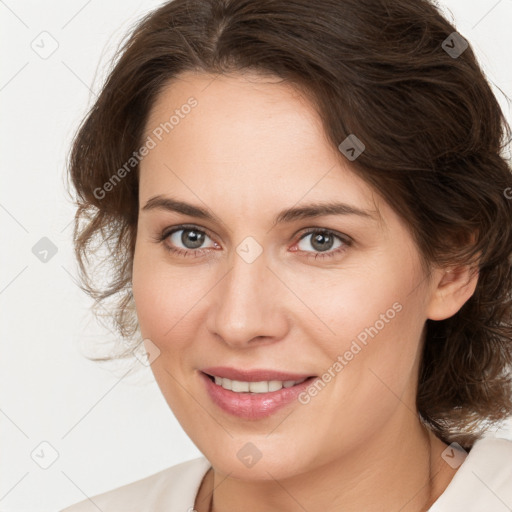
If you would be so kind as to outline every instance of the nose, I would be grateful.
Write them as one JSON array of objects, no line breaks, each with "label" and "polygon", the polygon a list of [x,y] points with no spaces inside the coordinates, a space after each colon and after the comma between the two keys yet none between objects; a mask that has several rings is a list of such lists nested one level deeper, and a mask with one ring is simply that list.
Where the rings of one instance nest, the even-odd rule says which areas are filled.
[{"label": "nose", "polygon": [[212,302],[209,313],[208,322],[211,332],[219,336],[227,344],[235,348],[242,348],[262,344],[272,343],[284,338],[289,327],[286,311],[286,305],[290,299],[285,297],[286,293],[290,293],[277,276],[275,272],[268,267],[268,262],[263,253],[254,261],[249,263],[236,253],[232,259],[231,267],[215,288],[216,292],[212,296]]}]

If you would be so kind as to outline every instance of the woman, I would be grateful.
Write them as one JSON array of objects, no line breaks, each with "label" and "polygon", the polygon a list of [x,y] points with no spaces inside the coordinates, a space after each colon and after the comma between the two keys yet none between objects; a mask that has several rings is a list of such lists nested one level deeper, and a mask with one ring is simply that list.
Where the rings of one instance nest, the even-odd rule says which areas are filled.
[{"label": "woman", "polygon": [[[114,317],[127,346],[119,358],[135,350],[142,341],[155,378],[171,410],[204,456],[68,507],[66,511],[304,511],[505,511],[512,505],[512,441],[483,436],[485,430],[511,414],[512,174],[502,154],[509,128],[469,45],[430,3],[423,0],[318,0],[174,0],[149,15],[138,25],[122,50],[97,101],[76,136],[70,159],[70,174],[77,193],[76,249],[86,289],[99,301],[116,298]],[[104,261],[112,270],[109,287],[96,286],[88,259],[95,255],[93,240],[104,241],[110,249]]]}]

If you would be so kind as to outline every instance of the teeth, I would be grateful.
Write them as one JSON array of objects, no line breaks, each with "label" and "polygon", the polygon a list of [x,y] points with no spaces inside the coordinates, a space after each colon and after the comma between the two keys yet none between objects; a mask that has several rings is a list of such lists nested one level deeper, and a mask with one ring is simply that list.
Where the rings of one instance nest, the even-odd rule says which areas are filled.
[{"label": "teeth", "polygon": [[232,380],[215,376],[215,383],[227,390],[238,392],[265,393],[277,391],[283,388],[288,388],[300,383],[304,382],[306,378],[296,381],[275,381],[247,382]]},{"label": "teeth", "polygon": [[[232,380],[234,381],[229,381],[228,380],[227,385],[232,387],[230,389],[235,392],[249,392],[250,388],[249,383],[247,382],[238,381]],[[226,383],[226,379],[223,378],[223,381],[222,386],[224,387]]]}]

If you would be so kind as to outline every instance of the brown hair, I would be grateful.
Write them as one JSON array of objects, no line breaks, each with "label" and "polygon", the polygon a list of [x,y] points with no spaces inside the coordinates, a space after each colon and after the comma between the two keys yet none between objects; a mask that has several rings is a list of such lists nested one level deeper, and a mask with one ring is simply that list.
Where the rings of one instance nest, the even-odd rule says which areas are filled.
[{"label": "brown hair", "polygon": [[[455,33],[455,29],[428,0],[173,0],[141,19],[119,51],[99,96],[77,132],[69,158],[69,172],[76,192],[75,247],[83,287],[110,315],[127,348],[115,358],[127,357],[133,349],[138,328],[130,286],[138,213],[138,164],[132,162],[134,173],[125,165],[141,145],[147,116],[161,89],[181,72],[191,70],[218,73],[251,70],[278,77],[304,90],[321,117],[328,138],[336,147],[352,133],[365,144],[365,149],[351,165],[356,173],[374,187],[408,224],[425,262],[442,265],[478,263],[479,279],[475,293],[455,315],[444,321],[427,321],[427,332],[419,374],[417,404],[420,417],[444,442],[456,441],[467,449],[485,432],[484,424],[497,422],[512,412],[511,366],[512,362],[511,296],[512,212],[512,173],[503,155],[511,131],[473,52]],[[95,286],[94,282],[103,268],[107,273],[108,285]],[[449,54],[448,48],[459,49],[459,55]],[[108,250],[100,256],[101,246]]]}]

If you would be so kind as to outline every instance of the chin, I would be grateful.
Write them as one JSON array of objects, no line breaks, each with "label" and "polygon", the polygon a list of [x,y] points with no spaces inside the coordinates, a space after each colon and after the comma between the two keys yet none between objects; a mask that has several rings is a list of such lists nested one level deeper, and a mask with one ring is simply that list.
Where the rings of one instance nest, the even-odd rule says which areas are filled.
[{"label": "chin", "polygon": [[259,442],[255,436],[247,436],[244,440],[237,437],[229,447],[221,447],[217,450],[213,449],[202,451],[217,472],[240,480],[251,481],[259,480],[263,481],[286,479],[308,471],[305,454],[281,441],[275,443],[269,442],[269,439]]}]

